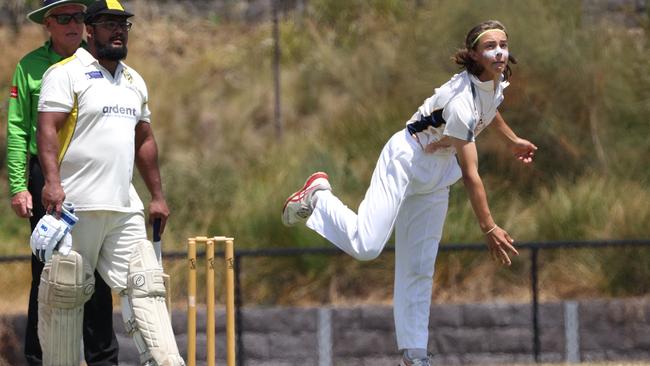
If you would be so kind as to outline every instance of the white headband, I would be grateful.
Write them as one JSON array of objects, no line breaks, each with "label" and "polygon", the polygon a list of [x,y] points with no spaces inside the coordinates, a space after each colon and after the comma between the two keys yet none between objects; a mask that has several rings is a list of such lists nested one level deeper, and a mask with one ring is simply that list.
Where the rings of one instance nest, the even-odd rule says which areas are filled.
[{"label": "white headband", "polygon": [[489,29],[482,32],[478,35],[472,43],[470,47],[471,48],[475,47],[474,46],[482,36],[489,32],[496,31],[500,32],[507,36],[507,33],[504,31],[503,30],[494,28],[495,29]]}]

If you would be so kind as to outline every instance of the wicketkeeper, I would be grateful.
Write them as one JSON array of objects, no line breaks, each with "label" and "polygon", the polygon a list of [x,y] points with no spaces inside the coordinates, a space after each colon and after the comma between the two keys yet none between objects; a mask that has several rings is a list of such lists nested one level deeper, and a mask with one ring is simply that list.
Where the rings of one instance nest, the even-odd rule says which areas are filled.
[{"label": "wicketkeeper", "polygon": [[[169,211],[163,195],[157,157],[157,146],[151,129],[147,87],[137,72],[122,62],[126,57],[131,13],[127,12],[117,0],[103,0],[90,4],[85,19],[89,50],[79,48],[73,56],[53,66],[44,76],[39,103],[38,141],[39,155],[44,174],[43,205],[50,214],[40,222],[32,237],[32,247],[47,260],[41,279],[39,295],[39,337],[43,350],[43,365],[79,365],[79,351],[83,305],[92,292],[95,268],[113,290],[120,295],[126,330],[134,339],[143,365],[184,365],[175,341],[165,300],[162,272],[151,243],[146,238],[144,207],[131,182],[135,162],[151,195],[149,214],[151,220],[160,219],[163,232]],[[64,200],[74,204],[74,213],[63,209]]]}]

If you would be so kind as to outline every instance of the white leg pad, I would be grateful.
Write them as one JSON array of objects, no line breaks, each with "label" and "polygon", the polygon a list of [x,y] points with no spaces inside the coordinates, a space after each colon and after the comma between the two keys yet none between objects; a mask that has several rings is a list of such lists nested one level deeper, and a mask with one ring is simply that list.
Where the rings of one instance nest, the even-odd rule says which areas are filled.
[{"label": "white leg pad", "polygon": [[81,342],[84,304],[91,296],[94,290],[94,280],[93,271],[88,265],[84,265],[81,255],[72,250],[68,255],[54,254],[51,260],[46,263],[41,276],[38,298],[38,334],[42,349],[44,366],[67,366],[80,364],[80,346]]},{"label": "white leg pad", "polygon": [[140,361],[142,365],[172,366],[185,366],[184,362],[180,356],[174,336],[168,311],[165,302],[166,291],[164,286],[162,269],[158,263],[151,243],[147,241],[142,241],[134,247],[133,253],[130,261],[127,283],[127,289],[121,293],[122,307],[122,313],[126,330],[133,338],[140,355]]}]

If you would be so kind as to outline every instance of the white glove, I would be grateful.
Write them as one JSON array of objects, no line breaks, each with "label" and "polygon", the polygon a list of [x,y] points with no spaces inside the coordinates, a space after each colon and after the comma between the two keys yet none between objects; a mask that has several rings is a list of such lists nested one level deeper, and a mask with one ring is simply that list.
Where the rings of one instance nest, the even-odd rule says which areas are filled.
[{"label": "white glove", "polygon": [[66,201],[63,205],[60,219],[57,220],[54,216],[48,214],[44,216],[39,221],[30,238],[30,245],[35,256],[41,261],[45,263],[50,259],[54,250],[58,250],[62,255],[68,255],[71,249],[72,243],[70,232],[75,224],[78,222],[78,218],[74,215],[74,206]]},{"label": "white glove", "polygon": [[50,259],[53,251],[61,239],[63,239],[66,233],[67,225],[51,215],[45,215],[38,222],[30,238],[30,245],[33,253],[41,262],[45,262]]},{"label": "white glove", "polygon": [[60,242],[57,248],[58,252],[65,256],[66,256],[70,253],[72,245],[72,240],[71,235],[69,232],[65,234],[63,238]]}]

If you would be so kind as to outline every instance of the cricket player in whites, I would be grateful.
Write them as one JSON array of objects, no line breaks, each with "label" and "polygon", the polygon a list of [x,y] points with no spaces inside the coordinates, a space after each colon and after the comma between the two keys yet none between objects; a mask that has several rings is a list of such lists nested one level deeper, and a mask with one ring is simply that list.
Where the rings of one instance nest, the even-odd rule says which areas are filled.
[{"label": "cricket player in whites", "polygon": [[[147,87],[136,71],[122,62],[126,57],[131,14],[116,0],[100,0],[89,5],[86,12],[87,50],[79,48],[74,55],[52,66],[44,75],[38,107],[39,116],[37,137],[39,156],[45,180],[42,196],[43,205],[48,215],[39,223],[32,236],[32,246],[36,253],[45,253],[46,264],[42,274],[39,295],[39,337],[43,351],[43,364],[47,366],[79,366],[81,330],[84,303],[92,293],[95,268],[112,289],[120,295],[125,328],[135,341],[142,365],[184,365],[175,341],[165,300],[166,289],[163,284],[162,269],[158,262],[151,242],[146,239],[144,207],[132,184],[134,162],[151,194],[149,209],[150,220],[160,219],[163,232],[169,212],[163,193],[158,163],[157,146],[151,129]],[[63,204],[74,204],[73,214]]]},{"label": "cricket player in whites", "polygon": [[484,187],[478,172],[478,158],[475,140],[479,133],[490,125],[500,134],[516,158],[526,164],[531,163],[537,146],[517,136],[507,125],[497,110],[511,74],[509,63],[516,61],[509,53],[507,32],[499,21],[486,21],[472,28],[467,34],[463,48],[456,53],[455,61],[463,70],[437,89],[420,107],[402,129],[392,136],[382,150],[365,197],[356,214],[332,194],[327,174],[320,172],[310,176],[304,186],[285,201],[282,217],[284,224],[290,226],[306,220],[307,226],[329,240],[343,251],[360,260],[371,260],[380,255],[395,226],[396,254],[394,293],[394,317],[398,349],[402,351],[401,366],[430,365],[431,357],[427,352],[429,315],[435,261],[448,205],[449,187],[461,178],[492,257],[505,265],[511,265],[510,254],[517,254],[510,235],[496,224],[490,212]]},{"label": "cricket player in whites", "polygon": [[[7,112],[7,175],[11,196],[11,205],[18,217],[29,218],[31,230],[35,229],[38,222],[45,214],[42,204],[41,195],[44,182],[37,154],[36,131],[38,120],[38,100],[40,93],[42,76],[50,66],[72,55],[80,46],[85,47],[84,36],[84,13],[87,6],[94,0],[44,0],[38,2],[42,5],[27,15],[29,20],[44,27],[49,38],[43,45],[30,52],[18,62],[14,74]],[[110,287],[95,273],[95,290],[91,298],[85,305],[85,313],[83,331],[85,361],[90,366],[102,366],[118,364],[119,345],[113,327],[113,307]],[[42,366],[42,353],[37,331],[38,317],[38,293],[41,274],[44,264],[35,254],[31,259],[31,273],[32,277],[25,330],[24,355],[28,366]]]}]

